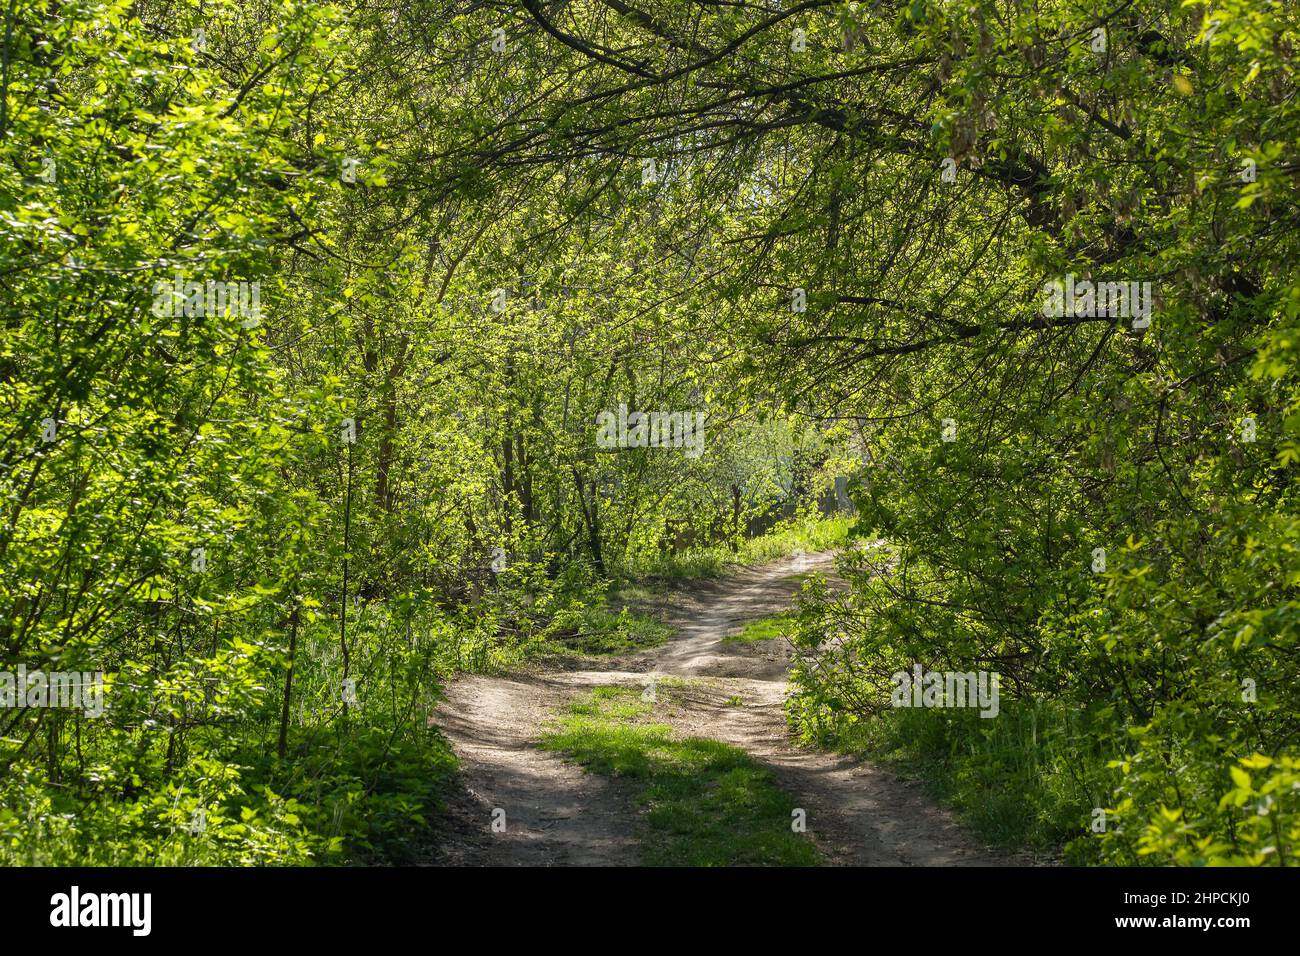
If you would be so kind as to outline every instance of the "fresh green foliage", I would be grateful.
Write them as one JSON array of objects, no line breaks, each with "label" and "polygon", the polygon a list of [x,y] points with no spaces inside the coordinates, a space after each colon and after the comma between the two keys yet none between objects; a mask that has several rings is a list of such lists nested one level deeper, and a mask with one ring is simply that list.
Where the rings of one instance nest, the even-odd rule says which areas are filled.
[{"label": "fresh green foliage", "polygon": [[[809,582],[790,716],[806,739],[902,756],[999,840],[1065,844],[1078,862],[1198,865],[1296,862],[1300,516],[1294,472],[1300,461],[1300,96],[1296,95],[1300,10],[1291,0],[1135,0],[1104,10],[1059,0],[767,5],[670,0],[484,5],[466,0],[387,0],[357,7],[316,0],[11,0],[3,11],[0,142],[0,671],[103,673],[107,713],[43,704],[0,708],[0,862],[338,863],[409,857],[454,762],[427,719],[448,674],[508,668],[538,653],[625,653],[665,637],[608,591],[845,545],[842,593]],[[890,675],[914,666],[1002,674],[1001,716],[889,711]],[[1150,289],[1148,296],[1052,309],[1065,281]],[[662,426],[600,442],[597,415],[656,413]],[[979,793],[1024,792],[1022,807]]]}]

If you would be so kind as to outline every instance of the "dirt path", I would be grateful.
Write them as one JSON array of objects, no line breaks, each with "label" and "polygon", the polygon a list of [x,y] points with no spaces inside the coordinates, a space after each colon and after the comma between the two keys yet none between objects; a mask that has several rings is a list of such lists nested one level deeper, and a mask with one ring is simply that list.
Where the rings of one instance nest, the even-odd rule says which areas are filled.
[{"label": "dirt path", "polygon": [[[721,740],[742,748],[771,769],[795,806],[806,809],[808,831],[829,863],[853,865],[994,865],[1020,861],[988,852],[913,785],[854,758],[794,748],[789,739],[782,709],[790,653],[785,641],[723,642],[750,620],[787,608],[799,587],[796,559],[788,559],[715,581],[683,587],[659,611],[678,634],[665,645],[633,656],[600,662],[609,669],[547,672],[505,677],[462,677],[451,684],[436,719],[461,759],[464,790],[455,797],[441,826],[441,863],[456,865],[627,865],[636,863],[635,810],[620,782],[586,772],[534,744],[543,722],[577,694],[597,685],[643,686],[656,677],[689,678],[673,685],[671,723],[687,734]],[[802,569],[829,569],[830,555],[802,559]],[[493,833],[490,825],[494,808],[505,810],[505,832]]]}]

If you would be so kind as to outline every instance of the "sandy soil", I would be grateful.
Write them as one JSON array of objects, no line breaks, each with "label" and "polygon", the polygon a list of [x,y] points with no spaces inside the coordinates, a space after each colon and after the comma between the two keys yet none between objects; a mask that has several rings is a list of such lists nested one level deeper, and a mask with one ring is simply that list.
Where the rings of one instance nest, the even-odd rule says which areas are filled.
[{"label": "sandy soil", "polygon": [[[830,554],[746,569],[718,581],[686,584],[658,603],[658,614],[678,632],[666,645],[631,656],[592,663],[593,670],[543,670],[503,677],[465,676],[453,682],[435,718],[462,761],[462,783],[438,829],[439,850],[433,862],[449,865],[635,865],[635,810],[621,782],[588,773],[534,744],[544,722],[577,694],[603,683],[642,687],[657,677],[684,678],[663,695],[666,721],[685,734],[722,740],[742,748],[771,770],[795,807],[806,809],[808,830],[828,863],[866,866],[1024,864],[1028,859],[997,854],[984,847],[910,783],[856,758],[797,748],[790,741],[782,710],[790,650],[785,641],[723,642],[750,620],[788,608],[799,587],[796,569],[830,570]],[[505,810],[505,832],[491,830],[493,809]]]}]

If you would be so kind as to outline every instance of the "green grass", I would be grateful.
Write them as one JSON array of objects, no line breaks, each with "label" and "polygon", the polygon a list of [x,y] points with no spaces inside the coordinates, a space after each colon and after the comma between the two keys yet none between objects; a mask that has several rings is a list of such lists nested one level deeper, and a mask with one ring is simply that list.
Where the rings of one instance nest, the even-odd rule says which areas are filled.
[{"label": "green grass", "polygon": [[792,613],[780,613],[756,619],[747,623],[741,631],[725,638],[723,642],[749,642],[771,640],[787,636],[793,629],[795,618]]},{"label": "green grass", "polygon": [[609,599],[620,604],[636,603],[651,604],[660,601],[670,592],[671,588],[668,582],[652,580],[646,581],[629,581],[621,582],[617,588],[612,591]]},{"label": "green grass", "polygon": [[654,720],[665,701],[665,683],[658,683],[659,706],[644,702],[636,688],[600,687],[575,702],[543,738],[543,747],[569,755],[588,770],[628,781],[643,812],[639,829],[642,864],[654,866],[720,866],[743,865],[804,866],[817,864],[817,852],[808,837],[791,830],[793,800],[777,787],[771,774],[740,749],[714,740],[676,737],[669,725]]},{"label": "green grass", "polygon": [[619,577],[634,581],[698,579],[722,576],[734,567],[763,563],[793,554],[800,549],[811,554],[843,546],[856,519],[850,516],[835,516],[828,518],[817,517],[796,519],[763,536],[741,542],[735,552],[726,544],[688,550],[673,554],[651,554],[630,558],[617,568]]},{"label": "green grass", "polygon": [[557,616],[548,629],[545,640],[539,649],[544,653],[560,655],[590,655],[595,656],[631,652],[663,644],[674,633],[671,627],[650,616],[637,613],[627,608],[616,611],[609,607],[602,598],[600,602],[569,609]]}]

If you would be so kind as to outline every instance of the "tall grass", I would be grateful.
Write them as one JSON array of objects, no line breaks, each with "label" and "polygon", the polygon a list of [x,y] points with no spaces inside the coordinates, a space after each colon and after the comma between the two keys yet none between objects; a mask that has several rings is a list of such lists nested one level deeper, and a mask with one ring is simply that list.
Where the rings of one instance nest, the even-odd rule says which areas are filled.
[{"label": "tall grass", "polygon": [[1054,851],[1085,832],[1090,812],[1105,791],[1104,781],[1087,779],[1086,768],[1096,763],[1084,757],[1090,750],[1082,716],[1057,702],[1004,701],[997,720],[986,720],[970,709],[897,708],[861,720],[844,714],[828,722],[794,719],[806,742],[867,757],[903,776],[920,781],[930,795],[949,806],[985,841],[998,847]]}]

